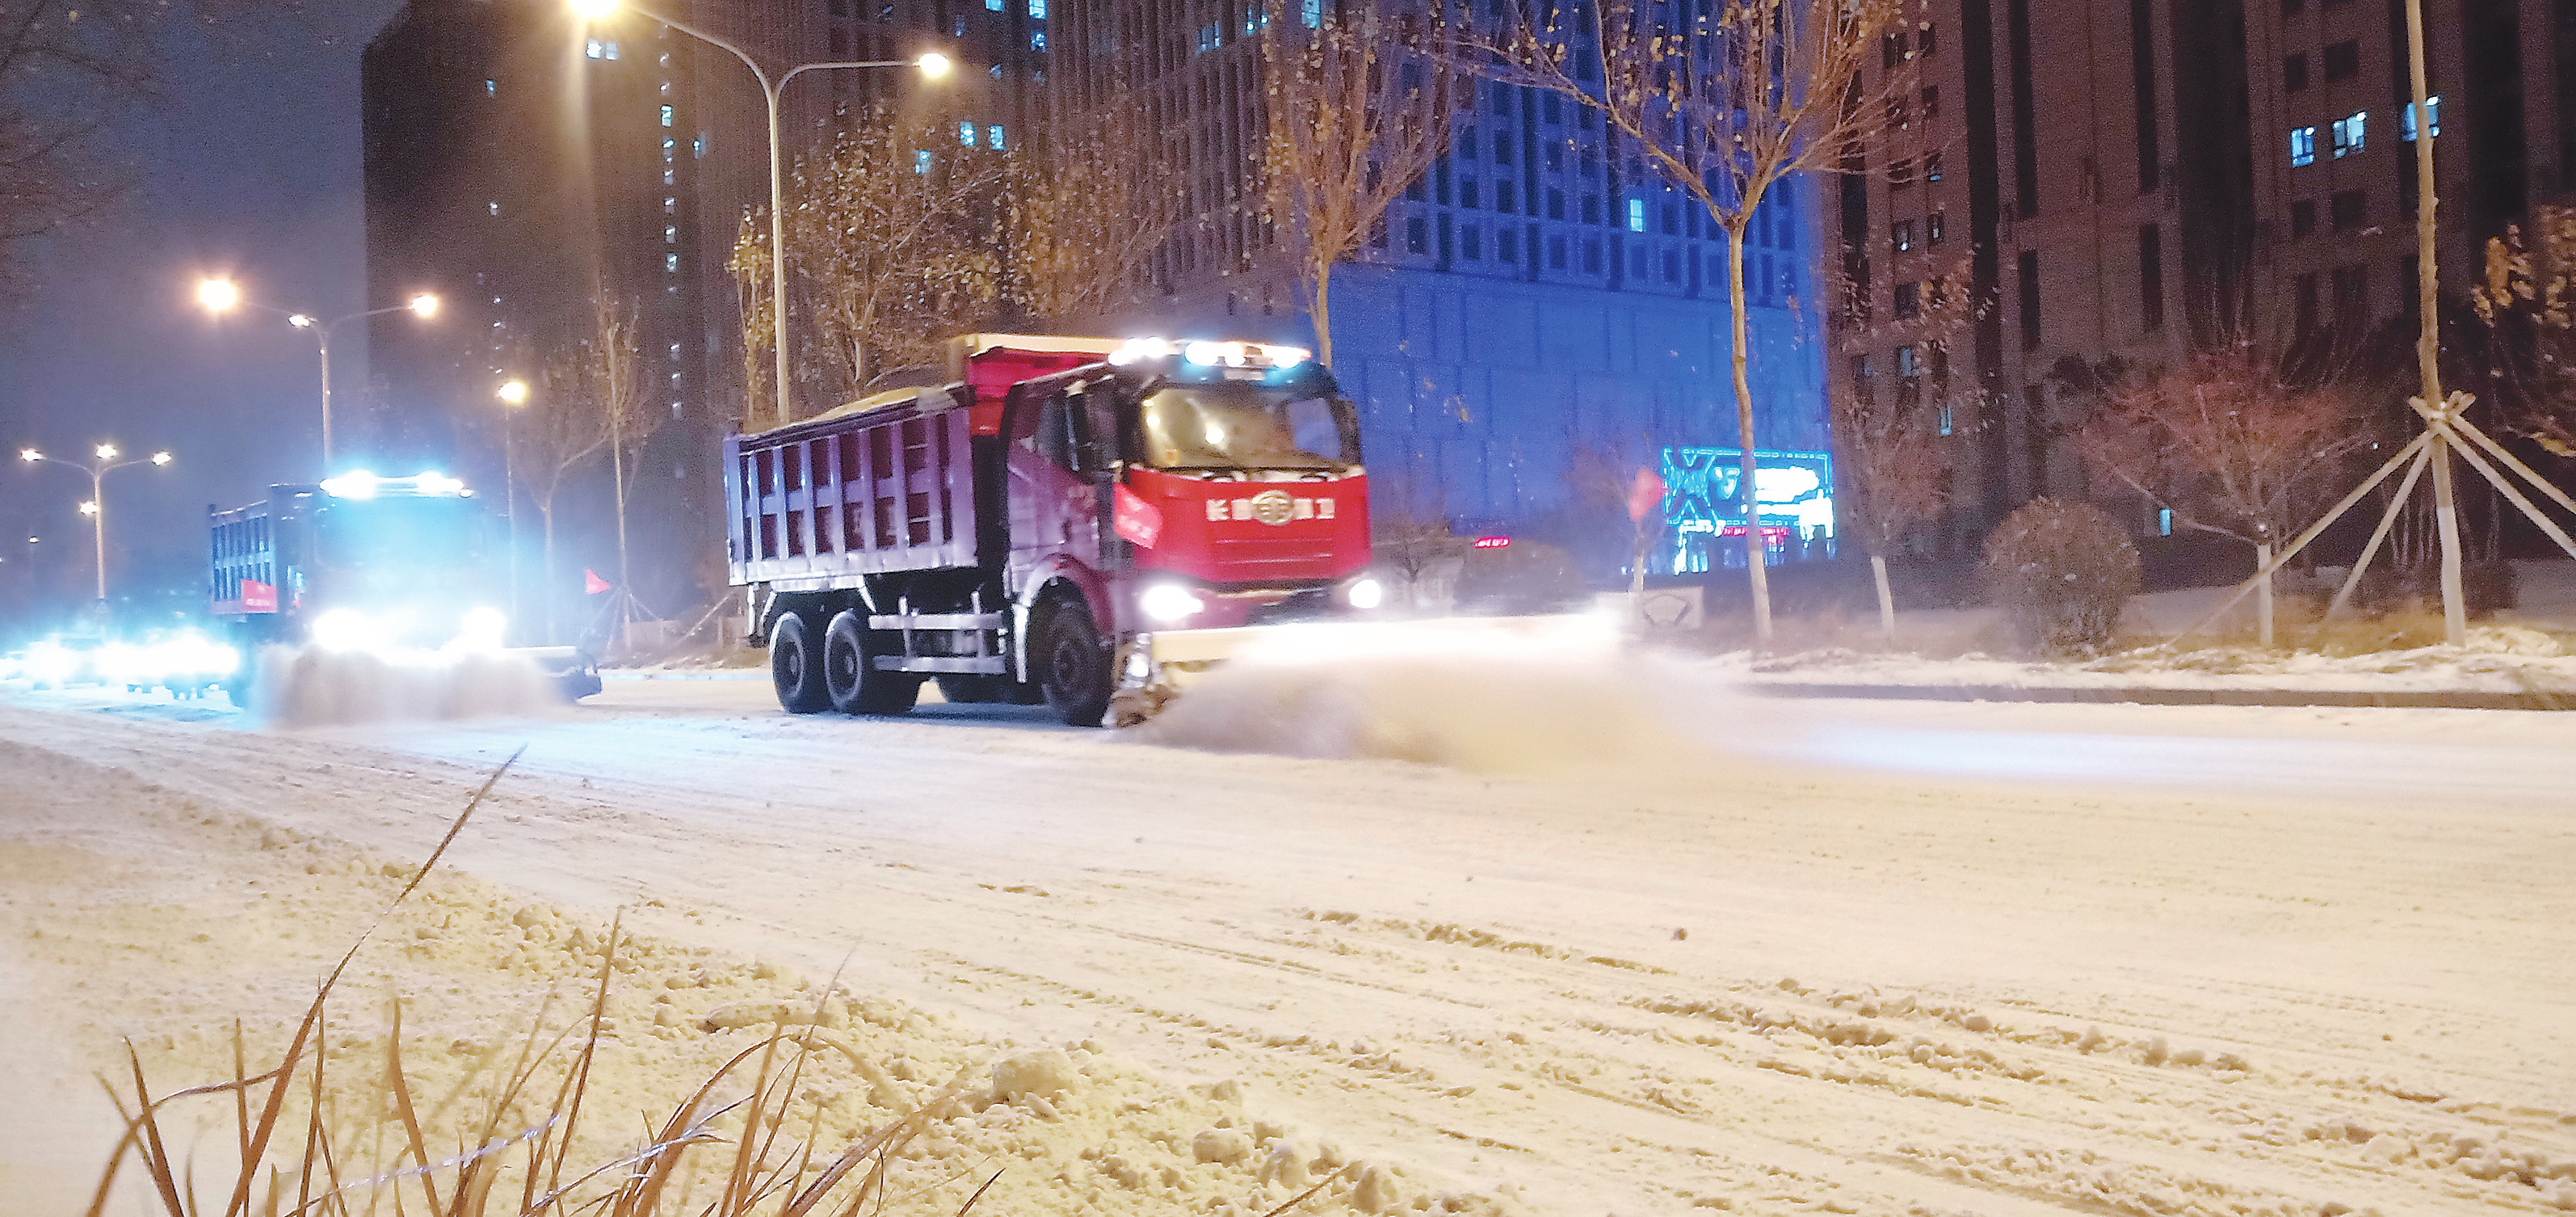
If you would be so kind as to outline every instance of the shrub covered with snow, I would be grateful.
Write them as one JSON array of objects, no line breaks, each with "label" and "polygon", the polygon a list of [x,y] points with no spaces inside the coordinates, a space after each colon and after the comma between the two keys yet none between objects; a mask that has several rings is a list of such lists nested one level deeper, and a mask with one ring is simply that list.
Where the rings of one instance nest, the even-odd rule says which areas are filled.
[{"label": "shrub covered with snow", "polygon": [[2088,504],[2042,497],[2010,514],[1989,536],[1984,547],[1984,576],[1988,602],[2001,610],[2021,644],[2047,653],[2097,652],[2110,642],[2125,602],[2140,589],[2140,556],[2121,528],[2106,513]]}]

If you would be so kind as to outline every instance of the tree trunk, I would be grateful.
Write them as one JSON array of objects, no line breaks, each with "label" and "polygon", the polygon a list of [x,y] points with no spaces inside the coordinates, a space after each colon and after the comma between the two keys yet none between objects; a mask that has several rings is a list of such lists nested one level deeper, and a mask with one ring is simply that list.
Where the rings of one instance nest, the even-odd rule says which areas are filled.
[{"label": "tree trunk", "polygon": [[1332,339],[1329,318],[1329,281],[1332,264],[1330,260],[1322,260],[1316,268],[1311,315],[1316,333],[1318,361],[1329,370],[1333,367]]},{"label": "tree trunk", "polygon": [[1773,636],[1771,608],[1767,585],[1767,539],[1761,525],[1756,493],[1757,477],[1756,439],[1752,398],[1749,384],[1748,311],[1745,293],[1745,228],[1752,211],[1748,202],[1737,221],[1727,225],[1732,385],[1736,403],[1741,454],[1739,492],[1745,509],[1748,574],[1757,645],[1766,649]]},{"label": "tree trunk", "polygon": [[557,641],[557,612],[558,590],[555,580],[556,561],[555,552],[555,519],[550,496],[536,502],[544,522],[543,550],[541,560],[540,591],[543,607],[546,643],[553,646]]},{"label": "tree trunk", "polygon": [[[628,487],[623,466],[622,435],[612,437],[612,469],[618,553],[618,575],[616,597],[623,606],[629,593],[628,574],[627,494]],[[617,614],[621,625],[626,618],[622,606]]]},{"label": "tree trunk", "polygon": [[2256,594],[2257,606],[2258,645],[2268,649],[2274,645],[2275,630],[2274,601],[2274,580],[2271,568],[2273,549],[2269,543],[2258,543],[2256,547],[2259,583]]},{"label": "tree trunk", "polygon": [[1895,641],[1896,629],[1895,615],[1886,561],[1882,555],[1872,553],[1870,560],[1879,608],[1880,621],[1884,638],[1892,645]]}]

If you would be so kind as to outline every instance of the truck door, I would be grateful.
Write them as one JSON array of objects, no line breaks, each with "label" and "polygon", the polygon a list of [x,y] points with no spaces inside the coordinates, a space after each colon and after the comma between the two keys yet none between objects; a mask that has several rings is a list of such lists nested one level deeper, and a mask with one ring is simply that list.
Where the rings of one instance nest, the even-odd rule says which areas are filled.
[{"label": "truck door", "polygon": [[1011,543],[1009,588],[1016,594],[1042,560],[1061,552],[1089,566],[1096,562],[1101,535],[1096,488],[1077,465],[1086,447],[1086,422],[1075,402],[1061,392],[1049,395],[1033,410],[1016,411],[1008,455]]}]

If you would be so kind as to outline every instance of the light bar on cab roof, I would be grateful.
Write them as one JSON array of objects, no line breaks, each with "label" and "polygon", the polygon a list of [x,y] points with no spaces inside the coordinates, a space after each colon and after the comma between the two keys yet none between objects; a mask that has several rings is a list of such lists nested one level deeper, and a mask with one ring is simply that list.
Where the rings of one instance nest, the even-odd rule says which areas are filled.
[{"label": "light bar on cab roof", "polygon": [[406,478],[379,477],[368,470],[361,469],[321,482],[322,489],[333,497],[357,500],[373,499],[384,493],[424,497],[470,497],[472,493],[461,480],[433,470]]},{"label": "light bar on cab roof", "polygon": [[1180,357],[1194,365],[1212,367],[1266,368],[1281,371],[1294,369],[1312,359],[1310,350],[1291,346],[1231,341],[1224,342],[1200,340],[1180,342],[1158,337],[1132,339],[1107,358],[1110,363],[1122,366],[1143,359]]}]

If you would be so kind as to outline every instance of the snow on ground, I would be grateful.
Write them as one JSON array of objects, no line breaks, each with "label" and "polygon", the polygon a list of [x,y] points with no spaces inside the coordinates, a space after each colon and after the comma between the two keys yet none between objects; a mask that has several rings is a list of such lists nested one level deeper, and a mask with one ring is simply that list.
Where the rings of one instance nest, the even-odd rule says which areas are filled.
[{"label": "snow on ground", "polygon": [[2218,646],[2186,650],[2141,649],[2084,661],[2055,662],[1998,658],[1980,654],[1944,658],[1829,650],[1754,661],[1737,658],[1720,666],[1747,671],[1766,682],[1837,685],[1967,685],[2021,688],[2107,688],[2576,693],[2576,660],[2554,636],[2522,625],[2472,625],[2464,647],[2435,646],[2347,655]]},{"label": "snow on ground", "polygon": [[[965,1068],[1006,1048],[1091,1043],[1134,1119],[1045,1149],[1006,1212],[1201,1210],[1255,1186],[1174,1148],[1240,1107],[1238,1122],[1397,1167],[1405,1207],[1444,1193],[1535,1213],[2238,1214],[2537,1212],[2576,1208],[2575,803],[2564,774],[2576,718],[2499,712],[1773,702],[1732,695],[1702,671],[1575,672],[1428,664],[1386,676],[1256,688],[1200,732],[1164,737],[1053,728],[1034,710],[932,706],[904,721],[780,717],[759,681],[618,681],[566,717],[255,733],[222,716],[92,693],[0,694],[1,1015],[45,1036],[16,1066],[52,1077],[95,1065],[118,1032],[204,1043],[229,1013],[287,1007],[382,879],[297,871],[293,859],[420,857],[487,767],[524,743],[528,754],[451,856],[457,893],[430,906],[434,963],[388,953],[378,984],[494,1010],[564,963],[498,910],[543,905],[549,925],[603,926],[618,908],[673,969],[724,978],[694,1002],[788,996],[749,969],[822,977],[920,1016],[925,1060]],[[1378,734],[1261,723],[1264,699],[1318,721],[1410,724]],[[1422,737],[1428,723],[1459,737],[1425,751],[1367,741]],[[24,1170],[45,1157],[4,1136],[0,1154]]]}]

